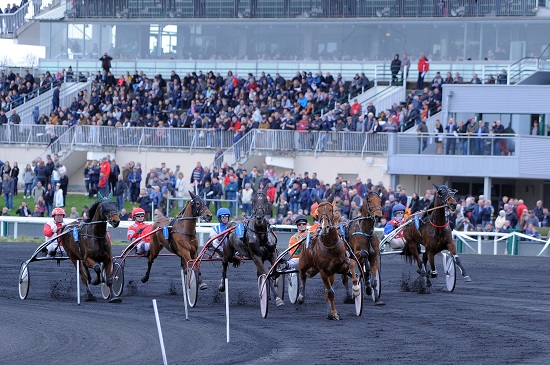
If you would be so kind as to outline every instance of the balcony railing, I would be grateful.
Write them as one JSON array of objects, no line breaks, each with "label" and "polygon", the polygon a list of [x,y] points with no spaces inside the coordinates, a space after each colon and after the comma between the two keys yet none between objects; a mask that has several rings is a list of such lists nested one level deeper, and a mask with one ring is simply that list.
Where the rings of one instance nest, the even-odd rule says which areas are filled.
[{"label": "balcony railing", "polygon": [[[29,7],[29,3],[27,3],[22,5],[16,12],[12,13],[8,13],[0,14],[0,34],[11,34],[13,33],[26,22],[25,18],[27,14]],[[4,11],[4,9],[1,10]]]},{"label": "balcony railing", "polygon": [[85,0],[79,1],[67,0],[67,16],[71,18],[230,18],[367,18],[406,17],[410,18],[429,17],[442,17],[533,16],[537,13],[538,0],[486,0],[482,1],[448,0],[434,1],[412,0],[373,0],[369,1],[351,0],[328,1],[324,0],[208,0],[181,1],[169,0],[105,0],[101,3],[96,0]]}]

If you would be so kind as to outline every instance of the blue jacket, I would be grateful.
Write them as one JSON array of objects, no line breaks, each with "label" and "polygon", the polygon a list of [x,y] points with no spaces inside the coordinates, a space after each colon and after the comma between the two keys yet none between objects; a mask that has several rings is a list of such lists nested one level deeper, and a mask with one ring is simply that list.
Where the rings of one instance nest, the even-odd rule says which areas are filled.
[{"label": "blue jacket", "polygon": [[238,185],[236,181],[232,181],[234,182],[231,182],[226,186],[225,191],[226,199],[235,199],[237,195],[238,187]]}]

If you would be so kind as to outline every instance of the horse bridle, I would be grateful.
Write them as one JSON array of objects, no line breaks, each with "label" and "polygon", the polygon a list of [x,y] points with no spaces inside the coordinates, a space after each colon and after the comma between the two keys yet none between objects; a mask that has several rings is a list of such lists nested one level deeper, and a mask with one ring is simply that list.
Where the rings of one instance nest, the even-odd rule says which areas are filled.
[{"label": "horse bridle", "polygon": [[[457,190],[447,189],[447,193],[444,197],[442,192],[440,195],[440,190],[438,189],[436,193],[439,198],[443,201],[443,205],[436,207],[434,207],[434,209],[438,209],[443,208],[447,210],[447,209],[451,209],[450,204],[449,206],[448,200],[455,197],[454,196]],[[445,224],[443,225],[437,225],[430,220],[429,222],[433,227],[438,228],[444,228],[448,226],[449,225],[449,221],[447,217],[445,217]],[[456,209],[456,204],[455,207]]]},{"label": "horse bridle", "polygon": [[333,207],[332,203],[327,202],[324,202],[320,204],[319,203],[319,208],[322,205],[329,205],[332,215],[333,219],[329,218],[328,214],[324,213],[317,218],[319,222],[320,223],[323,219],[327,219],[329,222],[330,223],[329,228],[332,228],[333,226],[334,212],[334,205]]},{"label": "horse bridle", "polygon": [[[174,221],[181,220],[191,220],[200,217],[202,218],[203,213],[204,209],[202,208],[206,207],[206,204],[203,199],[197,195],[194,197],[186,203],[186,205],[182,211],[178,214]],[[192,216],[190,217],[184,217],[183,215],[189,204],[191,204],[192,208]],[[200,203],[199,206],[195,206],[197,201]]]},{"label": "horse bridle", "polygon": [[[268,200],[266,194],[262,192],[258,192],[257,194],[259,197],[260,195],[263,202],[259,207],[254,207],[253,210],[252,215],[256,216],[257,218],[262,217],[264,217],[266,212],[265,205],[266,205]],[[258,213],[261,212],[261,215]],[[264,202],[264,198],[265,196],[265,200]]]}]

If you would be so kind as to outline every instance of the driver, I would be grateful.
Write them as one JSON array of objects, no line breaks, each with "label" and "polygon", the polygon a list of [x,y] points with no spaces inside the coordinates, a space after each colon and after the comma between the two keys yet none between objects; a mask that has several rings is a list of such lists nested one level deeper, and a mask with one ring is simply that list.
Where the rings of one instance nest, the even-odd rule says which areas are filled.
[{"label": "driver", "polygon": [[[393,218],[388,222],[384,228],[384,234],[387,235],[400,226],[405,223],[404,216],[405,210],[405,206],[401,204],[396,204],[392,209],[392,214]],[[402,229],[401,231],[389,241],[390,247],[395,250],[402,249],[404,248],[406,242],[404,238],[404,233]]]},{"label": "driver", "polygon": [[[134,208],[132,212],[132,217],[135,222],[128,228],[127,235],[128,240],[132,242],[147,234],[151,232],[152,228],[152,225],[144,222],[145,218],[145,211],[141,208]],[[150,250],[150,235],[139,242],[136,246],[136,254],[141,255],[148,255]]]},{"label": "driver", "polygon": [[[66,214],[63,208],[57,207],[52,212],[53,220],[45,224],[43,230],[46,240],[48,240],[52,238],[59,233],[60,233],[64,225],[64,218]],[[54,257],[59,246],[62,255],[66,254],[64,249],[60,240],[54,240],[46,246],[47,252],[47,257]]]},{"label": "driver", "polygon": [[[289,241],[289,248],[295,244],[300,241],[306,239],[309,233],[307,229],[307,225],[308,221],[305,215],[298,215],[294,222],[298,230],[298,232],[291,237]],[[298,265],[299,259],[301,252],[301,246],[297,246],[292,253],[292,257],[287,261],[287,269],[296,269]]]},{"label": "driver", "polygon": [[[227,229],[228,222],[231,215],[229,209],[223,207],[219,208],[216,214],[219,224],[213,226],[211,230],[209,235],[209,239],[221,233]],[[222,256],[223,243],[219,239],[215,239],[211,244],[212,249],[219,255]],[[219,246],[222,245],[222,247]]]}]

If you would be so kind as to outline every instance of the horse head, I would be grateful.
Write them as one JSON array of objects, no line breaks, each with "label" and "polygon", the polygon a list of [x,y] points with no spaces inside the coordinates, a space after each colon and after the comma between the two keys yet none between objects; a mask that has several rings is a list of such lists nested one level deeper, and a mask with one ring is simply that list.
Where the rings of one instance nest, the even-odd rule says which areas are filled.
[{"label": "horse head", "polygon": [[120,223],[120,219],[116,203],[109,199],[105,197],[101,197],[101,199],[95,202],[90,208],[90,221],[106,221],[112,226],[116,228]]},{"label": "horse head", "polygon": [[[210,222],[213,216],[206,203],[200,196],[193,193],[193,192],[189,191],[191,198],[188,204],[191,206],[191,211],[192,217],[200,217],[201,220],[205,222]],[[178,216],[182,216],[185,210]]]},{"label": "horse head", "polygon": [[381,194],[373,191],[368,192],[363,201],[363,204],[361,210],[361,216],[376,219],[380,219],[382,216],[382,199]]},{"label": "horse head", "polygon": [[334,207],[332,203],[335,195],[330,195],[326,201],[321,201],[316,195],[315,200],[318,205],[317,210],[317,214],[319,225],[321,229],[321,234],[326,234],[333,225],[334,217]]},{"label": "horse head", "polygon": [[440,186],[433,184],[436,189],[436,197],[447,207],[453,212],[455,211],[457,206],[457,202],[454,196],[458,190],[449,188],[446,181],[446,183]]},{"label": "horse head", "polygon": [[254,196],[252,200],[252,213],[255,218],[257,222],[262,222],[265,220],[265,216],[269,213],[270,203],[268,198],[264,191],[258,191]]}]

